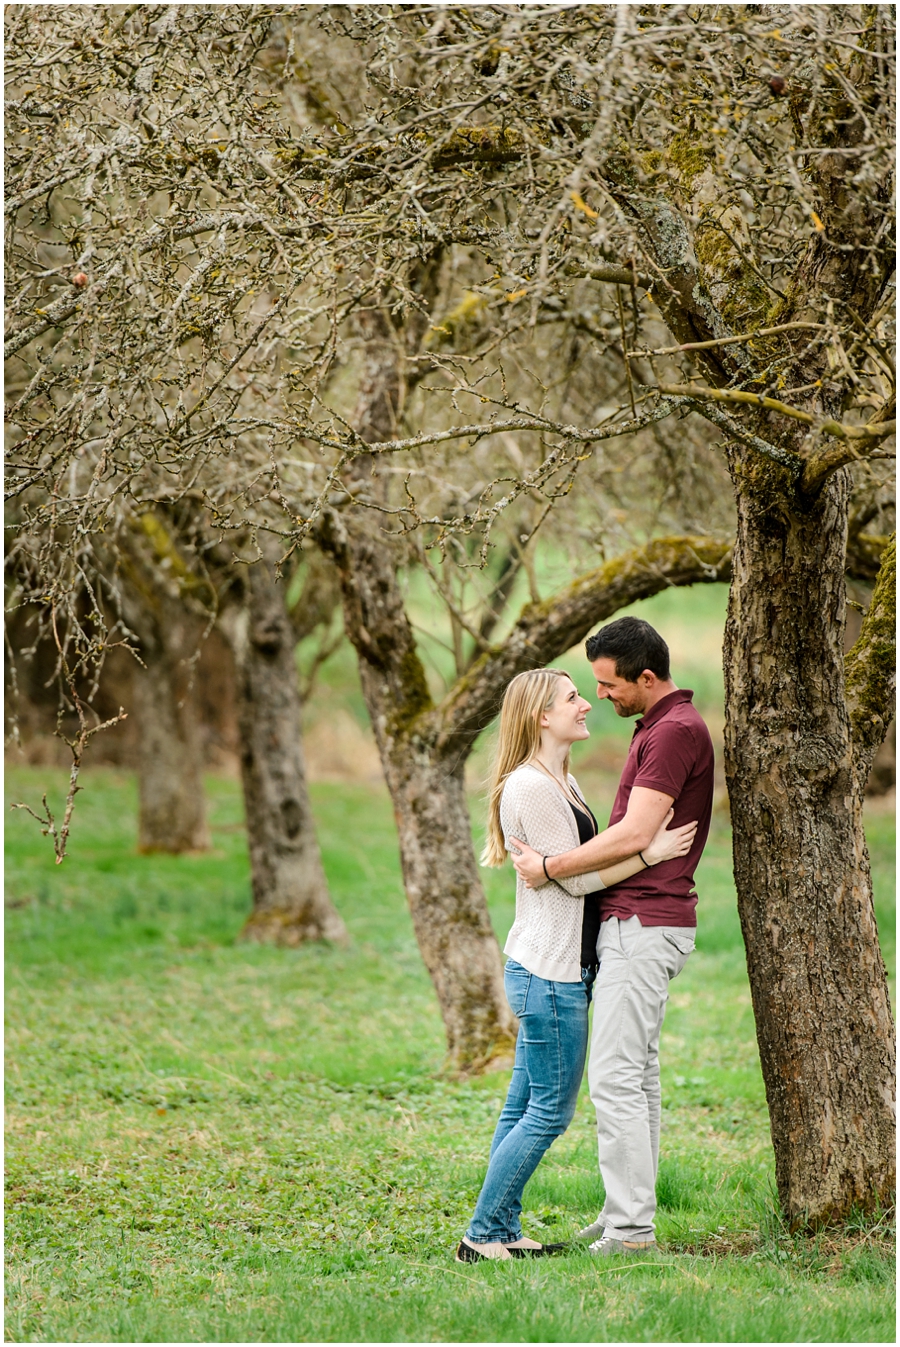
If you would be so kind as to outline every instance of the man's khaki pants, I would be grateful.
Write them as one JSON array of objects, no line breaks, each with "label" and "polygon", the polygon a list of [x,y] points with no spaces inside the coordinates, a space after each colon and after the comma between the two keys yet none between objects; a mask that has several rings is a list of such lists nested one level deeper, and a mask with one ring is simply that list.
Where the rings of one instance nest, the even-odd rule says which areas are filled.
[{"label": "man's khaki pants", "polygon": [[590,1093],[597,1112],[599,1164],[607,1196],[601,1217],[606,1237],[641,1241],[654,1239],[655,1189],[659,1153],[660,1095],[658,1048],[670,981],[680,973],[694,947],[695,928],[642,926],[637,915],[625,920],[611,918],[602,923],[598,944],[599,972],[594,985],[594,1015],[588,1073]]}]

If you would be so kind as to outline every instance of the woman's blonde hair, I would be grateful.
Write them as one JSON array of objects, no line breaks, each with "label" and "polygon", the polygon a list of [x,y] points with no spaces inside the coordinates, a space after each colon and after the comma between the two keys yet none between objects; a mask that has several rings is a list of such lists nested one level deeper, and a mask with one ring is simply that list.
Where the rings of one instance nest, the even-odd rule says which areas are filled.
[{"label": "woman's blonde hair", "polygon": [[[513,771],[536,755],[541,741],[541,715],[555,703],[561,677],[572,679],[564,670],[547,668],[522,672],[512,679],[505,690],[501,710],[498,738],[491,774],[488,802],[487,839],[481,859],[482,866],[499,866],[508,858],[500,822],[500,801],[506,780]],[[569,758],[568,753],[563,764],[564,775],[568,776]]]}]

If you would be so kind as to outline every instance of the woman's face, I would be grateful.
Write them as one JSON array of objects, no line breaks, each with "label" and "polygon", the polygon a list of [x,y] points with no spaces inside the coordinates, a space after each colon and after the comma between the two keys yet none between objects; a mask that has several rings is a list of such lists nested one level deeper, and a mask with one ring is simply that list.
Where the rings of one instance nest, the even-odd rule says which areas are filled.
[{"label": "woman's face", "polygon": [[570,744],[590,737],[585,721],[586,714],[591,708],[591,704],[580,696],[575,686],[568,677],[559,677],[557,695],[551,707],[543,713],[541,721],[542,731],[542,742],[546,738],[560,744]]}]

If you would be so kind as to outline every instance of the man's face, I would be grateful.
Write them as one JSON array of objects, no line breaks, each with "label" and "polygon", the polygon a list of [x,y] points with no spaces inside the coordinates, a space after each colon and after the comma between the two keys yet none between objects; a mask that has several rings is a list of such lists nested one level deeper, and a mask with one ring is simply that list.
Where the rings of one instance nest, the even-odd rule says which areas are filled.
[{"label": "man's face", "polygon": [[631,682],[617,675],[615,669],[615,659],[602,657],[592,661],[591,665],[597,685],[597,696],[599,700],[609,699],[613,705],[618,716],[626,718],[642,714],[646,709],[649,692],[647,676],[643,673],[637,682]]}]

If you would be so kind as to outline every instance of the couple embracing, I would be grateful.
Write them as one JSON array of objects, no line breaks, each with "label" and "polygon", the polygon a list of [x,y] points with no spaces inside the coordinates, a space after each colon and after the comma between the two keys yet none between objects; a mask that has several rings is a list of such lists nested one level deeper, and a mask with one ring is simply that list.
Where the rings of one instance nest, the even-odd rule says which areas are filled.
[{"label": "couple embracing", "polygon": [[622,618],[604,627],[585,643],[600,700],[610,699],[619,717],[639,716],[608,826],[603,832],[568,768],[571,745],[590,736],[584,720],[589,707],[566,672],[552,669],[531,670],[511,680],[504,697],[489,805],[485,864],[501,865],[510,851],[517,871],[516,916],[506,944],[505,989],[520,1025],[510,1089],[493,1137],[487,1174],[468,1229],[455,1254],[459,1262],[543,1255],[566,1246],[539,1243],[521,1233],[521,1200],[524,1186],[553,1140],[564,1132],[573,1117],[588,1048],[588,1005],[595,1001],[588,1072],[591,1098],[597,1113],[599,1165],[607,1198],[597,1220],[576,1235],[597,1256],[644,1253],[655,1248],[654,1216],[660,1128],[659,1039],[671,979],[681,972],[694,946],[696,898],[692,878],[708,834],[713,796],[713,750],[708,730],[692,704],[692,692],[678,689],[671,678],[668,647],[656,631],[641,619]]}]

